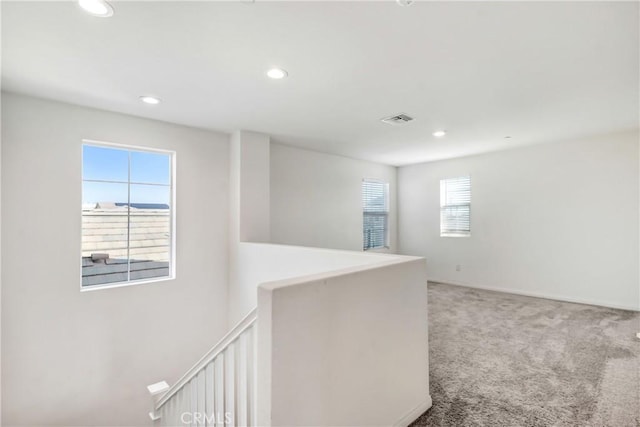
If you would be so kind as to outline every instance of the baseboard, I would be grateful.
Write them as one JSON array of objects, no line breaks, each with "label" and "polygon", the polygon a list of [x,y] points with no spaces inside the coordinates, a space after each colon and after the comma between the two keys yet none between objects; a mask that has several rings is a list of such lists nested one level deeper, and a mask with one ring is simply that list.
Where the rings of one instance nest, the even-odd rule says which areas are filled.
[{"label": "baseboard", "polygon": [[490,291],[533,297],[559,301],[582,304],[618,309],[629,311],[640,312],[640,308],[636,306],[629,306],[613,304],[603,303],[595,301],[557,295],[552,295],[526,291],[485,286],[449,280],[434,278],[430,278],[428,282],[435,282],[452,285],[485,290]]},{"label": "baseboard", "polygon": [[395,423],[394,423],[392,427],[408,427],[412,423],[432,406],[432,399],[430,395],[428,395],[426,400],[411,410]]}]

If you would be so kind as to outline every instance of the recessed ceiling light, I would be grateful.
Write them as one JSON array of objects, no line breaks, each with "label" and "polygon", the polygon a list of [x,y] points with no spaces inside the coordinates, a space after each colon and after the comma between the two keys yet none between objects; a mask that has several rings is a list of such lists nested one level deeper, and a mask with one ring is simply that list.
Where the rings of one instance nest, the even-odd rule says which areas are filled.
[{"label": "recessed ceiling light", "polygon": [[400,5],[404,7],[409,6],[414,3],[414,0],[396,0],[396,2]]},{"label": "recessed ceiling light", "polygon": [[140,101],[146,103],[146,104],[155,105],[159,104],[162,101],[158,98],[153,96],[147,96],[141,96],[139,97]]},{"label": "recessed ceiling light", "polygon": [[513,137],[509,136],[504,136],[504,139],[510,139]]},{"label": "recessed ceiling light", "polygon": [[78,0],[79,6],[88,13],[94,16],[99,17],[111,17],[114,13],[113,7],[105,0]]},{"label": "recessed ceiling light", "polygon": [[267,71],[267,76],[273,79],[281,79],[287,77],[288,75],[287,71],[283,69],[277,68],[272,68]]},{"label": "recessed ceiling light", "polygon": [[434,131],[432,135],[436,137],[442,137],[446,135],[446,131],[442,130]]}]

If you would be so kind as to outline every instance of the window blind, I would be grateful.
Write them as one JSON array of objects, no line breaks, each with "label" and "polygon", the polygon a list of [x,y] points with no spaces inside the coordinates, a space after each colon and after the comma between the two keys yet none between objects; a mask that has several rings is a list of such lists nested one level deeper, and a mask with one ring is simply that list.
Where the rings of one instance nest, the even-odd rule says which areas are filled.
[{"label": "window blind", "polygon": [[471,191],[470,176],[463,176],[461,177],[442,179],[440,182],[440,199],[441,215],[440,228],[441,236],[470,236],[470,221]]},{"label": "window blind", "polygon": [[388,247],[388,214],[389,210],[388,203],[388,184],[383,182],[371,180],[363,180],[362,185],[363,219],[363,250],[375,248]]}]

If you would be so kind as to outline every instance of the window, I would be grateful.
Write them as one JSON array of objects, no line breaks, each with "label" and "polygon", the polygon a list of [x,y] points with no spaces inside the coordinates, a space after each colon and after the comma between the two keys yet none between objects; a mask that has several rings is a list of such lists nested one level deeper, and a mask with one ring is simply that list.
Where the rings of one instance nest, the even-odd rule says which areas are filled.
[{"label": "window", "polygon": [[470,175],[461,177],[444,179],[440,181],[440,236],[458,237],[470,236],[470,216],[471,196]]},{"label": "window", "polygon": [[362,185],[363,215],[363,250],[388,247],[388,215],[389,211],[388,194],[388,184],[383,182],[372,180],[363,180]]},{"label": "window", "polygon": [[173,277],[174,222],[173,217],[173,173],[174,153],[102,144],[84,143],[83,147],[82,170],[82,243],[81,248],[82,270],[82,289],[107,285],[111,286]]}]

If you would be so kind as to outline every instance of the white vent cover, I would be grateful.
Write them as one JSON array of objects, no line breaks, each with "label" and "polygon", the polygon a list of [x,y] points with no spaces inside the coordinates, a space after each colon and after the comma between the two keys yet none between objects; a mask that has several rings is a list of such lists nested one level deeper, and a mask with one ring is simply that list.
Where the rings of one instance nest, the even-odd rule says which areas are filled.
[{"label": "white vent cover", "polygon": [[381,119],[382,122],[393,125],[400,125],[405,124],[414,120],[414,119],[406,114],[402,113],[396,115],[388,117]]}]

